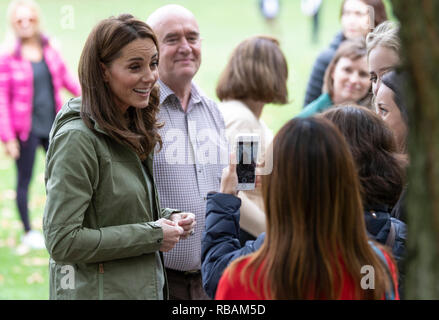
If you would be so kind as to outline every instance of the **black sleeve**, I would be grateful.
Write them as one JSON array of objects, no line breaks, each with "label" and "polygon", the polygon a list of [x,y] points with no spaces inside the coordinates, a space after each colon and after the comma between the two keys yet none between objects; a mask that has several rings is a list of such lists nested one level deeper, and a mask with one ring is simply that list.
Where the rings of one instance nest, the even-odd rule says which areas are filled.
[{"label": "black sleeve", "polygon": [[309,80],[307,85],[304,104],[304,107],[318,98],[322,94],[324,78],[325,73],[327,68],[333,57],[335,52],[331,49],[327,49],[320,54],[316,60],[313,66]]}]

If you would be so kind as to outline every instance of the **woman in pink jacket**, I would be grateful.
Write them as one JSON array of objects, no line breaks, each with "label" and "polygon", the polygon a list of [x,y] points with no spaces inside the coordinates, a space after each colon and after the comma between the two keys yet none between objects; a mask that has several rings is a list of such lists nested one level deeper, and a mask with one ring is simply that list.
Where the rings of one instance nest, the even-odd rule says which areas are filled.
[{"label": "woman in pink jacket", "polygon": [[44,248],[44,241],[40,234],[31,230],[28,214],[28,206],[27,201],[29,183],[31,179],[36,150],[41,144],[47,152],[49,133],[57,111],[62,107],[61,89],[65,88],[75,95],[80,95],[79,83],[70,76],[59,54],[50,44],[48,39],[41,33],[39,24],[40,18],[38,5],[32,0],[14,0],[9,5],[8,12],[9,22],[15,37],[15,43],[11,50],[2,53],[0,57],[0,137],[9,156],[16,160],[17,170],[17,203],[22,222],[25,230],[24,243],[33,248]]}]

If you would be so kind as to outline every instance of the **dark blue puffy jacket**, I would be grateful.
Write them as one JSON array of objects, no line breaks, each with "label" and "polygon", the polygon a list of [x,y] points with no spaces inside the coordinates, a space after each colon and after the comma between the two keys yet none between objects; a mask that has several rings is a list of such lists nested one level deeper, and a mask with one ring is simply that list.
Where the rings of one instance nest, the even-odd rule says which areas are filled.
[{"label": "dark blue puffy jacket", "polygon": [[309,80],[307,86],[305,96],[304,107],[306,106],[321,96],[324,81],[324,77],[326,70],[328,66],[332,60],[338,48],[342,42],[346,39],[341,31],[336,34],[329,47],[319,54],[313,66]]},{"label": "dark blue puffy jacket", "polygon": [[404,286],[405,270],[404,265],[406,254],[406,245],[405,245],[407,234],[406,224],[400,220],[391,217],[388,207],[383,205],[375,205],[373,206],[366,206],[366,209],[364,213],[367,231],[368,231],[369,237],[382,244],[385,245],[389,237],[391,226],[393,223],[394,231],[394,235],[392,248],[392,253],[397,263],[399,275],[398,284],[399,282],[399,292],[400,298],[404,298]]},{"label": "dark blue puffy jacket", "polygon": [[232,195],[220,193],[210,193],[207,197],[205,228],[202,237],[201,268],[203,287],[209,297],[214,298],[218,283],[224,271],[230,262],[241,256],[254,252],[260,248],[265,238],[265,233],[262,233],[255,241],[247,241],[244,247],[241,247],[239,239],[239,227],[241,199]]},{"label": "dark blue puffy jacket", "polygon": [[[239,227],[241,199],[230,194],[214,193],[209,193],[207,199],[205,230],[202,237],[202,246],[201,267],[203,286],[207,294],[212,298],[214,298],[219,280],[227,266],[234,260],[241,256],[252,253],[260,248],[265,238],[265,233],[261,233],[255,241],[247,241],[244,247],[241,247],[239,240]],[[389,235],[391,224],[394,224],[395,235],[394,244],[392,248],[393,255],[398,265],[399,273],[399,295],[403,298],[404,262],[406,251],[405,247],[406,233],[406,225],[401,221],[390,216],[386,206],[373,206],[364,212],[367,230],[369,237],[385,245]]]}]

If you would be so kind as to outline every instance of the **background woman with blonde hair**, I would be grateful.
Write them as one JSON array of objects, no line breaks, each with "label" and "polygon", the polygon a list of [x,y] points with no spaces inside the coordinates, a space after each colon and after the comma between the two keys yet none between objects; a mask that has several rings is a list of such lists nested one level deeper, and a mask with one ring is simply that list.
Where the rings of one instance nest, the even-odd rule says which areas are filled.
[{"label": "background woman with blonde hair", "polygon": [[[258,158],[260,163],[264,162],[266,149],[273,139],[273,134],[261,118],[264,106],[269,103],[284,104],[288,102],[288,92],[287,88],[288,68],[286,59],[276,39],[268,36],[255,36],[242,41],[234,50],[227,65],[221,75],[216,89],[217,95],[220,100],[219,107],[224,117],[227,138],[233,149],[235,140],[238,135],[251,133],[260,135],[261,153]],[[264,207],[259,187],[254,190],[240,192],[239,196],[243,201],[241,209],[241,219],[240,223],[242,230],[240,234],[242,245],[247,240],[254,239],[265,230],[265,224]]]},{"label": "background woman with blonde hair", "polygon": [[41,145],[47,152],[49,140],[49,133],[56,114],[60,109],[62,105],[61,89],[65,88],[75,95],[81,94],[78,81],[72,78],[58,51],[54,49],[48,37],[42,33],[40,25],[41,19],[39,7],[33,0],[13,0],[8,7],[8,16],[13,35],[5,45],[5,50],[0,57],[0,137],[5,147],[6,153],[16,161],[17,171],[17,190],[16,201],[25,232],[23,243],[33,248],[44,248],[44,242],[42,236],[31,228],[28,211],[28,189],[32,174],[36,150]]},{"label": "background woman with blonde hair", "polygon": [[[271,174],[262,177],[262,187],[267,219],[267,229],[265,241],[259,250],[254,253],[234,261],[225,271],[219,283],[215,299],[383,299],[387,293],[393,292],[398,300],[396,267],[388,252],[376,243],[368,240],[363,215],[359,183],[353,159],[346,142],[337,129],[328,120],[311,117],[306,119],[292,119],[279,131],[273,142],[273,170]],[[239,202],[234,201],[237,181],[234,164],[224,170],[221,186],[221,193],[209,194],[208,199],[213,207],[208,214],[225,215],[224,219],[231,219],[239,209]],[[361,271],[364,265],[373,266],[375,273],[375,290],[362,289],[361,284],[363,275]]]},{"label": "background woman with blonde hair", "polygon": [[385,21],[371,32],[367,36],[366,40],[368,64],[369,71],[372,84],[372,91],[374,96],[376,96],[381,82],[382,76],[386,73],[396,68],[400,63],[400,51],[401,45],[399,35],[399,31],[400,27],[398,23],[391,21]]}]

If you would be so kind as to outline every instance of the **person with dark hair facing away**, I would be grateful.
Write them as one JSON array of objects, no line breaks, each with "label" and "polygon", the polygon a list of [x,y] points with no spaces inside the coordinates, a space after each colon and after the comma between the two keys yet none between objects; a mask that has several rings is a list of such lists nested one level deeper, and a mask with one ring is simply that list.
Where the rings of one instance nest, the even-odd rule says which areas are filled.
[{"label": "person with dark hair facing away", "polygon": [[[100,21],[87,38],[79,63],[79,75],[83,98],[73,99],[63,106],[54,123],[46,163],[46,184],[47,200],[44,213],[43,226],[46,245],[50,255],[50,299],[164,299],[168,297],[166,276],[164,270],[162,253],[171,250],[180,239],[187,238],[193,231],[195,223],[193,213],[181,213],[173,209],[161,209],[153,175],[153,152],[156,145],[161,145],[161,138],[158,132],[159,91],[156,83],[158,79],[159,49],[155,34],[148,25],[128,14]],[[67,285],[63,279],[67,272],[74,272],[75,283]]]},{"label": "person with dark hair facing away", "polygon": [[[398,299],[396,266],[386,249],[372,240],[368,240],[362,209],[360,187],[353,159],[346,141],[329,120],[312,118],[290,120],[279,132],[273,140],[273,169],[271,174],[262,176],[262,189],[267,218],[267,230],[264,242],[256,252],[233,261],[223,273],[216,291],[216,299],[375,299],[394,298]],[[238,224],[240,200],[235,196],[237,183],[236,165],[231,164],[223,172],[220,193],[208,194],[207,219],[218,219],[216,227],[206,231],[206,240],[214,244],[211,250],[216,250],[224,240],[229,245],[228,236],[223,234],[225,228],[230,229],[230,223]],[[365,265],[371,265],[375,271],[375,290],[363,290],[361,283],[362,274],[358,271]]]},{"label": "person with dark hair facing away", "polygon": [[344,136],[350,148],[355,161],[360,181],[364,210],[367,231],[374,240],[390,248],[398,264],[399,276],[399,292],[401,297],[404,283],[404,262],[406,255],[406,237],[407,232],[405,223],[395,218],[391,217],[390,213],[400,196],[404,186],[405,174],[404,169],[406,164],[404,158],[399,154],[392,131],[388,127],[379,116],[372,111],[360,106],[346,106],[330,109],[321,115],[331,121],[340,131]]},{"label": "person with dark hair facing away", "polygon": [[[304,103],[304,107],[319,97],[322,93],[324,82],[324,76],[327,68],[334,56],[338,48],[344,41],[360,38],[365,39],[369,31],[383,22],[387,20],[387,16],[384,4],[382,0],[344,0],[341,7],[340,17],[342,28],[336,35],[328,48],[319,54],[313,66],[306,90]],[[370,8],[373,8],[374,20],[372,26],[370,19],[371,15]]]},{"label": "person with dark hair facing away", "polygon": [[[267,103],[285,104],[288,100],[287,80],[288,76],[288,68],[286,59],[276,39],[268,36],[253,36],[241,42],[234,50],[224,70],[221,75],[216,88],[217,95],[221,102],[218,106],[224,118],[226,129],[226,136],[232,149],[238,134],[256,134],[260,136],[260,152],[258,156],[258,163],[264,163],[265,153],[273,138],[273,134],[261,118],[264,107]],[[238,194],[242,201],[240,222],[241,228],[240,236],[242,245],[247,240],[254,240],[261,232],[265,231],[265,218],[263,202],[260,188],[255,188],[255,190],[243,191]]]},{"label": "person with dark hair facing away", "polygon": [[305,107],[296,117],[308,117],[320,112],[324,111],[333,105],[341,104],[354,103],[370,107],[371,103],[371,82],[369,76],[366,56],[367,52],[364,40],[357,39],[346,41],[339,47],[333,59],[327,68],[324,81],[324,93],[318,98]]}]

